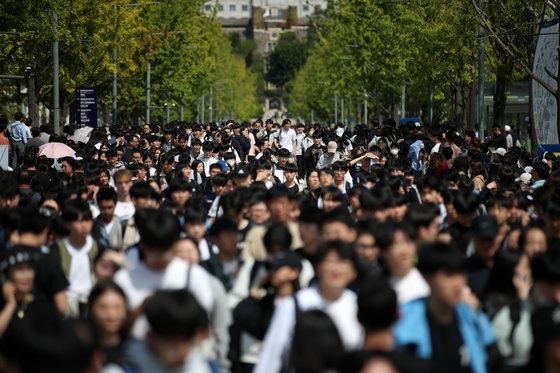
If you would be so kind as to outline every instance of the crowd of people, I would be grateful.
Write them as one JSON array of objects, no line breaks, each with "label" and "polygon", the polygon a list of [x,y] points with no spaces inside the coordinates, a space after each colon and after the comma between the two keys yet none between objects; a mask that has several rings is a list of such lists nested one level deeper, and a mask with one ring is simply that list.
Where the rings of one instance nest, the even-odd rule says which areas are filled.
[{"label": "crowd of people", "polygon": [[[349,128],[343,126],[267,121],[210,123],[176,122],[138,126],[122,123],[84,131],[67,124],[59,134],[47,125],[36,127],[18,111],[13,122],[0,116],[0,145],[9,146],[9,169],[0,172],[0,269],[2,276],[2,296],[0,300],[0,372],[267,372],[440,372],[560,372],[560,163],[551,152],[536,157],[522,148],[510,126],[492,128],[493,136],[483,143],[474,130],[463,130],[450,123],[437,126],[413,122],[402,125],[390,119]],[[49,143],[65,143],[75,154],[58,158],[42,156],[42,146]]]}]

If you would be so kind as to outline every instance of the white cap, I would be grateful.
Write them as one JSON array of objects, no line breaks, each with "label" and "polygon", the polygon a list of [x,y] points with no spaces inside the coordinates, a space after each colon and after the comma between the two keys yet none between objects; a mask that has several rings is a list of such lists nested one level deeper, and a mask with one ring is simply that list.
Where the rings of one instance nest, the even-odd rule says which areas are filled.
[{"label": "white cap", "polygon": [[499,148],[498,148],[491,152],[494,154],[498,154],[502,156],[506,155],[507,150],[501,147]]},{"label": "white cap", "polygon": [[333,153],[336,152],[338,146],[336,142],[334,141],[330,141],[327,146],[327,150],[329,153]]},{"label": "white cap", "polygon": [[506,133],[507,132],[511,131],[511,127],[509,125],[505,125],[504,130],[505,128]]},{"label": "white cap", "polygon": [[530,173],[524,173],[519,176],[519,177],[515,179],[516,182],[520,182],[524,184],[529,185],[531,181],[532,177]]}]

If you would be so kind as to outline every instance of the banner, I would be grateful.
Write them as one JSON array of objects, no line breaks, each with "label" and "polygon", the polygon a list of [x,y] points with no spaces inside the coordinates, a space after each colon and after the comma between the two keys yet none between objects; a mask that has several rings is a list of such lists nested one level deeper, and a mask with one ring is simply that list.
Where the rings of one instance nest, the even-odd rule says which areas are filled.
[{"label": "banner", "polygon": [[[533,108],[537,138],[538,144],[558,144],[557,117],[558,113],[556,100],[553,95],[549,92],[539,83],[533,80],[532,94],[533,96]],[[558,19],[553,21],[541,23],[539,36],[536,49],[533,70],[534,74],[549,84],[552,88],[556,89],[557,85],[556,81],[547,72],[547,70],[553,74],[558,74]]]},{"label": "banner", "polygon": [[78,128],[83,126],[87,126],[97,128],[97,91],[96,87],[76,87],[76,123]]}]

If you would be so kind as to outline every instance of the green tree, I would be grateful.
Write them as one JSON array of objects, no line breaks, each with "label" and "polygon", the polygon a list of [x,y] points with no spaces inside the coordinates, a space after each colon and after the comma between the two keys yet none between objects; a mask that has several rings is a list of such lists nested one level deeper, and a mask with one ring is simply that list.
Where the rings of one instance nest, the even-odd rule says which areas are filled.
[{"label": "green tree", "polygon": [[281,88],[290,80],[294,78],[298,69],[304,65],[308,54],[308,45],[298,40],[294,32],[285,32],[280,35],[277,45],[267,58],[267,65],[266,80],[278,87]]}]

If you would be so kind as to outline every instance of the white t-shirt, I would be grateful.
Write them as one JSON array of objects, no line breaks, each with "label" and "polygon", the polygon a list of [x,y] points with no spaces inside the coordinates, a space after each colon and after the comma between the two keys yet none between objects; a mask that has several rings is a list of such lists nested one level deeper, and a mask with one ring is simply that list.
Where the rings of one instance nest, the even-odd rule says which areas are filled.
[{"label": "white t-shirt", "polygon": [[[346,350],[355,350],[360,348],[363,340],[363,330],[357,319],[357,298],[355,293],[349,290],[344,290],[340,298],[333,302],[325,300],[320,294],[316,286],[299,291],[296,295],[301,312],[316,309],[322,310],[330,317],[337,328]],[[292,335],[296,320],[295,315],[296,311],[293,297],[287,297],[275,310],[265,337],[263,346],[258,363],[255,368],[254,373],[278,373],[282,366],[282,360],[290,347]]]},{"label": "white t-shirt", "polygon": [[219,161],[215,158],[214,157],[206,158],[202,157],[204,158],[199,159],[203,162],[204,166],[204,171],[207,177],[210,177],[210,166],[213,164],[218,162]]},{"label": "white t-shirt", "polygon": [[131,202],[124,202],[118,201],[115,208],[114,214],[119,218],[123,220],[128,219],[134,216],[135,212],[135,207],[133,203]]},{"label": "white t-shirt", "polygon": [[282,129],[274,133],[273,136],[278,139],[279,147],[280,148],[284,148],[288,149],[292,154],[294,150],[293,147],[293,142],[297,140],[297,136],[296,132],[292,129],[291,128],[286,131]]},{"label": "white t-shirt", "polygon": [[426,297],[430,294],[430,288],[420,273],[416,268],[413,268],[404,278],[391,277],[389,280],[390,285],[395,291],[397,295],[398,303],[402,305],[416,299]]},{"label": "white t-shirt", "polygon": [[[157,290],[170,289],[184,289],[187,285],[187,277],[189,264],[193,266],[190,271],[190,278],[188,282],[188,288],[207,311],[211,310],[213,306],[213,296],[207,272],[201,266],[190,264],[182,259],[175,257],[167,266],[164,270],[156,271],[149,268],[142,262],[138,262],[134,268],[130,269],[123,268],[116,273],[114,277],[114,282],[121,286],[126,295],[128,303],[129,309],[135,309],[141,305],[147,297],[151,295]],[[132,335],[139,339],[143,339],[149,328],[146,318],[143,315],[138,318],[133,326]]]},{"label": "white t-shirt", "polygon": [[67,290],[67,296],[69,301],[71,302],[77,298],[88,296],[93,284],[92,282],[89,255],[89,251],[93,248],[93,239],[90,234],[86,238],[86,244],[81,248],[75,248],[70,242],[68,238],[64,238],[64,243],[71,257],[70,269],[68,276],[69,286]]}]

